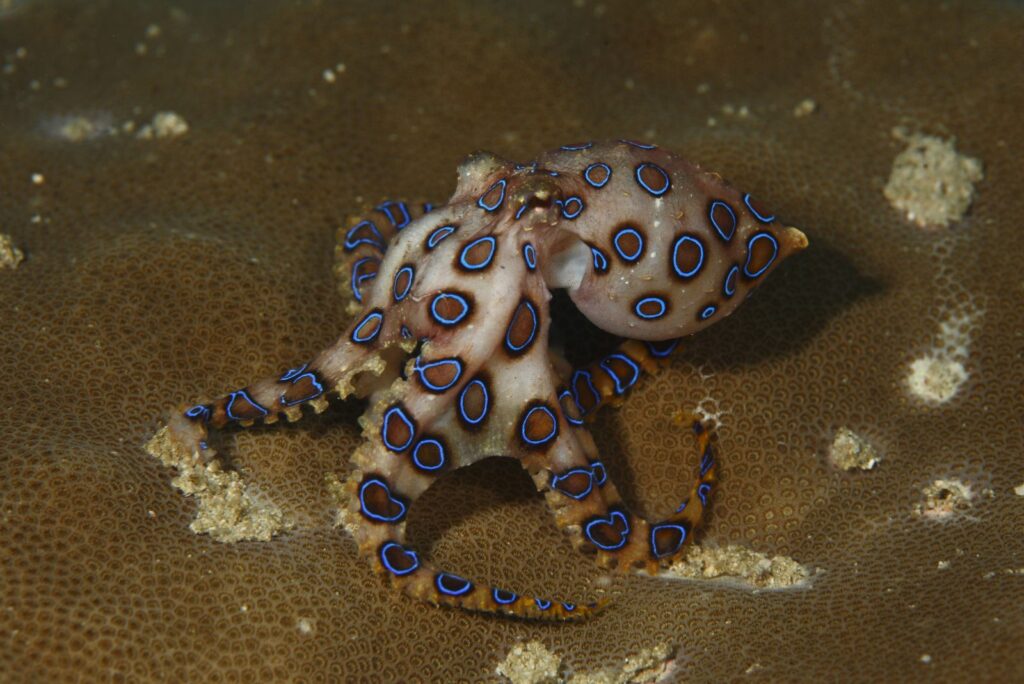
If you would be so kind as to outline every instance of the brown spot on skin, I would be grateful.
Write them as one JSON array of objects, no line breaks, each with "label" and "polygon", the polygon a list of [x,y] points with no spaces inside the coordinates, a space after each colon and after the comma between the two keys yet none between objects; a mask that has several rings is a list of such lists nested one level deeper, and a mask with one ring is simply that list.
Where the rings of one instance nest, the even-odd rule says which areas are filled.
[{"label": "brown spot on skin", "polygon": [[[395,518],[403,513],[403,507],[396,495],[389,491],[387,487],[381,482],[375,480],[384,478],[373,477],[375,479],[362,487],[362,504],[365,511],[384,518]],[[363,482],[367,483],[370,478],[365,478]]]},{"label": "brown spot on skin", "polygon": [[[698,236],[689,233],[678,236],[674,242],[674,250],[671,257],[673,261],[672,276],[684,280],[688,280],[701,274],[698,269],[705,257],[707,249],[703,241]],[[681,240],[684,236],[689,239]]]},{"label": "brown spot on skin", "polygon": [[685,537],[679,529],[673,526],[664,526],[656,529],[653,534],[653,550],[656,556],[661,557],[666,555],[678,549]]},{"label": "brown spot on skin", "polygon": [[461,259],[457,256],[454,264],[464,271],[466,266],[479,268],[486,264],[493,258],[494,254],[497,250],[497,243],[489,240],[480,240],[467,249],[460,250]]},{"label": "brown spot on skin", "polygon": [[639,166],[637,172],[640,178],[649,190],[647,191],[660,196],[664,196],[672,186],[668,176],[668,173],[655,164],[648,163]]},{"label": "brown spot on skin", "polygon": [[396,299],[407,293],[410,286],[413,275],[413,271],[406,267],[412,264],[403,264],[395,278],[394,283],[394,294]]},{"label": "brown spot on skin", "polygon": [[321,381],[319,389],[314,382],[314,378],[311,371],[301,375],[296,379],[288,384],[281,396],[282,403],[289,406],[293,404],[311,399],[323,393],[323,384]]},{"label": "brown spot on skin", "polygon": [[[632,231],[640,232],[634,224],[627,223],[619,226],[612,232],[612,244],[617,247],[616,254],[624,261],[628,263],[634,263],[642,257],[643,241]],[[630,232],[625,229],[632,229]]]},{"label": "brown spot on skin", "polygon": [[414,557],[399,546],[393,545],[384,550],[383,554],[386,558],[390,566],[399,573],[403,573],[409,570],[415,566]]},{"label": "brown spot on skin", "polygon": [[[744,270],[751,273],[759,273],[766,265],[770,263],[777,253],[773,241],[763,238],[752,241],[748,264]],[[758,277],[765,275],[763,272]]]},{"label": "brown spot on skin", "polygon": [[[444,325],[454,325],[463,323],[466,319],[472,310],[472,300],[468,295],[456,292],[440,293],[434,299],[432,305],[432,311],[437,315],[433,318]],[[445,296],[447,294],[456,294],[463,298],[461,302],[457,297]],[[437,318],[447,321],[457,321],[454,323],[450,323],[446,324]]]},{"label": "brown spot on skin", "polygon": [[569,495],[575,498],[582,496],[589,488],[593,486],[592,476],[587,472],[579,471],[560,477],[554,488],[559,491]]},{"label": "brown spot on skin", "polygon": [[482,196],[480,202],[487,207],[494,207],[501,200],[502,196],[505,191],[505,187],[500,183],[495,183],[486,194]]},{"label": "brown spot on skin", "polygon": [[563,392],[559,398],[559,403],[563,414],[569,421],[582,421],[582,416],[570,392]]},{"label": "brown spot on skin", "polygon": [[[441,465],[444,461],[444,453],[442,450],[448,447],[438,447],[438,445],[432,442],[424,442],[417,447],[415,455],[417,463],[423,467],[432,470]],[[432,436],[428,438],[441,442],[440,437]]]},{"label": "brown spot on skin", "polygon": [[513,354],[521,354],[527,351],[536,337],[536,332],[539,327],[536,312],[538,308],[529,300],[524,298],[519,304],[513,315],[506,334],[506,349]]},{"label": "brown spot on skin", "polygon": [[619,544],[627,530],[628,520],[628,513],[625,519],[615,515],[590,526],[588,531],[595,541],[605,546],[615,546]]},{"label": "brown spot on skin", "polygon": [[435,391],[430,389],[429,386],[438,387],[447,387],[455,381],[460,371],[461,364],[458,366],[452,363],[440,363],[435,365],[426,367],[420,369],[420,373],[425,381],[429,384],[428,391]]},{"label": "brown spot on skin", "polygon": [[641,303],[636,307],[639,312],[648,317],[657,317],[659,318],[668,313],[668,298],[661,295],[649,294],[645,294],[643,298],[654,297],[659,297],[665,304],[664,308],[657,302],[649,299]]},{"label": "brown spot on skin", "polygon": [[388,410],[397,408],[399,411],[393,411],[389,414],[385,412],[384,436],[386,440],[386,445],[391,445],[397,447],[405,446],[410,443],[414,435],[414,429],[411,429],[409,424],[398,415],[399,413],[411,421],[412,419],[408,412],[402,404],[396,404]]},{"label": "brown spot on skin", "polygon": [[736,226],[736,220],[733,214],[730,214],[725,202],[719,202],[714,204],[710,210],[710,214],[719,228],[721,233],[731,238],[734,234]]},{"label": "brown spot on skin", "polygon": [[[530,446],[543,446],[550,443],[557,434],[557,421],[554,411],[544,402],[531,402],[523,412],[523,418],[520,422],[522,435],[528,442]],[[545,444],[532,444],[541,441]]]},{"label": "brown spot on skin", "polygon": [[[252,421],[263,417],[267,415],[267,411],[249,399],[247,390],[240,390],[233,394],[223,398],[223,402],[226,418],[241,421]],[[230,416],[227,415],[227,409],[230,404]]]},{"label": "brown spot on skin", "polygon": [[600,396],[595,388],[588,382],[588,378],[582,372],[574,377],[573,386],[573,392],[578,402],[579,406],[585,414],[590,413],[600,405]]},{"label": "brown spot on skin", "polygon": [[460,419],[465,428],[475,429],[481,426],[490,410],[489,403],[489,384],[484,376],[479,375],[468,382],[459,399]]}]

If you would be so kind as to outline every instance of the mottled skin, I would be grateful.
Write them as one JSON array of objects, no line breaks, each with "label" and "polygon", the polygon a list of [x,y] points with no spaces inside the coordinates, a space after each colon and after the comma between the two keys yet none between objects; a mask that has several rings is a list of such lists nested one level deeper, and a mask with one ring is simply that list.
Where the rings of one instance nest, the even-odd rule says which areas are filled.
[{"label": "mottled skin", "polygon": [[[584,425],[602,403],[620,398],[645,371],[653,372],[678,340],[729,314],[785,256],[806,246],[806,238],[794,228],[783,229],[748,197],[685,160],[647,144],[615,142],[566,146],[524,166],[482,152],[461,164],[456,192],[444,207],[413,209],[400,202],[386,203],[341,233],[340,268],[358,313],[339,341],[307,364],[175,414],[170,423],[174,439],[198,458],[213,457],[205,441],[207,428],[299,417],[302,403],[322,411],[327,391],[369,397],[369,408],[361,420],[366,440],[351,457],[356,469],[349,483],[350,527],[363,554],[407,594],[436,603],[542,619],[565,619],[584,615],[596,608],[520,596],[436,570],[403,543],[408,505],[445,472],[497,453],[518,458],[544,493],[558,523],[580,548],[595,553],[599,564],[622,571],[640,567],[652,572],[681,555],[703,516],[716,476],[709,434],[694,422],[700,466],[690,496],[671,517],[652,524],[628,511],[600,462],[600,452]],[[575,373],[548,348],[550,290],[562,287],[593,324],[628,339],[612,354]]]}]

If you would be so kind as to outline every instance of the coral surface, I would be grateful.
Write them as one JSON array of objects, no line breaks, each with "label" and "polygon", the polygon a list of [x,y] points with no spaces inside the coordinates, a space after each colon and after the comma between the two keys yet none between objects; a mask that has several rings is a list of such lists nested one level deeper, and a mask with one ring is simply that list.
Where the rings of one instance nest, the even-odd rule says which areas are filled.
[{"label": "coral surface", "polygon": [[[516,646],[543,644],[561,678],[735,680],[1007,680],[1024,678],[1024,529],[1021,329],[1024,180],[1020,166],[1024,8],[997,0],[755,3],[560,2],[324,3],[153,3],[0,1],[0,229],[26,257],[15,269],[0,269],[0,432],[0,674],[9,681],[193,680],[490,680]],[[174,405],[285,369],[331,343],[348,320],[332,276],[334,233],[346,217],[387,196],[444,200],[456,184],[452,168],[474,148],[518,159],[569,140],[622,137],[655,140],[770,201],[778,216],[806,231],[811,243],[732,317],[694,337],[669,369],[642,382],[620,409],[604,409],[593,431],[629,504],[656,517],[687,493],[693,466],[679,412],[695,409],[718,420],[720,478],[694,579],[638,576],[608,579],[559,532],[520,465],[494,457],[443,478],[412,506],[409,541],[440,566],[531,594],[588,598],[600,587],[613,601],[600,615],[574,625],[543,625],[434,608],[397,597],[371,572],[337,518],[336,487],[360,438],[355,401],[294,425],[222,434],[225,471],[177,473],[143,449]],[[884,192],[908,140],[954,141],[971,183],[947,225],[918,226]],[[553,335],[572,362],[583,363],[615,344],[562,307]],[[735,573],[806,570],[815,576],[786,590],[708,578],[714,548],[736,555]],[[224,541],[192,530],[198,502],[178,489],[221,496],[208,526],[269,525],[268,541]],[[830,455],[840,429],[857,436],[881,457],[871,470],[838,468]]]}]

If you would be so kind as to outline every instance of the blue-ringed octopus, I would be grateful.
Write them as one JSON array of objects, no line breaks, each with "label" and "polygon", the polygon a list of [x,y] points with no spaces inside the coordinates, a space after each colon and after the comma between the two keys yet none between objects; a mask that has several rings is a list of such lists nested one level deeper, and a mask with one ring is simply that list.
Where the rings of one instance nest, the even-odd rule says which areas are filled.
[{"label": "blue-ringed octopus", "polygon": [[[481,151],[459,165],[457,188],[448,203],[437,207],[390,200],[339,232],[339,261],[356,315],[336,344],[284,373],[175,412],[169,423],[171,437],[195,459],[213,459],[207,429],[299,419],[303,404],[320,413],[327,405],[327,395],[368,397],[368,407],[360,422],[365,440],[351,457],[355,469],[346,486],[350,524],[361,553],[403,593],[432,603],[529,618],[572,619],[596,611],[605,601],[583,605],[522,595],[435,568],[405,542],[405,522],[412,503],[441,475],[492,454],[517,457],[543,493],[558,525],[569,534],[575,546],[595,554],[599,565],[622,572],[640,568],[652,573],[681,555],[701,522],[717,479],[710,432],[699,419],[692,422],[697,451],[696,477],[688,497],[668,518],[651,523],[628,510],[602,464],[601,451],[584,425],[603,403],[616,403],[646,372],[654,372],[676,348],[679,340],[729,315],[785,257],[807,246],[807,238],[797,228],[782,227],[764,207],[714,174],[653,145],[624,140],[567,145],[523,165]],[[549,345],[551,291],[562,288],[591,323],[626,340],[612,353],[575,372]]]}]

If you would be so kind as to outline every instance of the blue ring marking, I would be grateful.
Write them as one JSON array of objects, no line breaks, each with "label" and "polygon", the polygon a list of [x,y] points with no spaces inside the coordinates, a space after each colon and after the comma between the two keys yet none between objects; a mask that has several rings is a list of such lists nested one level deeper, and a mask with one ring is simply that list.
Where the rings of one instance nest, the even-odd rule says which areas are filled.
[{"label": "blue ring marking", "polygon": [[[434,297],[430,305],[430,312],[435,321],[446,326],[452,326],[457,324],[465,318],[469,314],[470,306],[465,297],[454,293],[442,292]],[[462,307],[462,311],[449,319],[444,317],[438,313],[437,308],[438,303],[446,299],[455,299]]]},{"label": "blue ring marking", "polygon": [[[435,585],[439,592],[445,595],[456,597],[464,595],[470,592],[473,588],[472,582],[467,579],[451,573],[443,572],[439,572],[435,578]],[[461,586],[451,589],[445,586],[444,581],[453,581],[457,583],[462,582]]]},{"label": "blue ring marking", "polygon": [[[562,216],[567,219],[572,220],[576,219],[581,214],[585,207],[583,200],[579,196],[573,195],[566,199],[562,204]],[[569,208],[571,203],[574,203],[574,210]]]},{"label": "blue ring marking", "polygon": [[[673,246],[671,262],[674,273],[681,278],[688,279],[697,275],[703,267],[705,259],[705,248],[703,244],[698,238],[688,235],[682,235],[674,242]],[[698,248],[700,253],[700,257],[696,265],[688,271],[681,271],[677,265],[677,253],[680,247],[687,242],[695,244]]]},{"label": "blue ring marking", "polygon": [[580,411],[581,415],[585,415],[586,411],[584,411],[579,400],[579,394],[576,390],[578,376],[582,376],[585,380],[588,388],[595,399],[594,405],[596,409],[601,404],[601,395],[593,384],[591,373],[585,370],[578,370],[574,372],[571,381],[571,386],[573,390],[574,398]]},{"label": "blue ring marking", "polygon": [[[386,248],[386,241],[376,226],[372,221],[365,219],[354,226],[347,231],[344,246],[347,250],[352,251],[360,244],[369,244],[384,252]],[[377,238],[361,237],[353,240],[353,235],[364,225],[368,227]]]},{"label": "blue ring marking", "polygon": [[[638,184],[651,195],[655,197],[662,197],[671,187],[671,181],[667,172],[659,166],[649,162],[645,162],[638,165],[635,170],[635,178]],[[660,189],[656,189],[649,186],[642,178],[642,171],[647,168],[653,169],[661,175],[664,181],[664,186]]]},{"label": "blue ring marking", "polygon": [[657,145],[642,143],[627,139],[619,139],[619,142],[641,149],[645,150],[649,150],[656,149]]},{"label": "blue ring marking", "polygon": [[717,312],[717,307],[713,305],[708,305],[699,312],[699,320],[703,321],[708,319],[712,316]]},{"label": "blue ring marking", "polygon": [[518,595],[513,592],[497,588],[493,588],[492,591],[492,598],[494,602],[500,605],[508,605],[513,603],[518,599]]},{"label": "blue ring marking", "polygon": [[[725,242],[729,242],[735,233],[738,221],[735,213],[731,206],[725,202],[720,200],[713,200],[709,205],[708,214],[709,220],[717,233]],[[718,224],[714,216],[714,210],[719,204],[726,209],[732,220],[732,227],[727,235]]]},{"label": "blue ring marking", "polygon": [[681,505],[677,508],[676,513],[679,513],[685,510],[687,506],[688,502],[689,501],[683,501]]},{"label": "blue ring marking", "polygon": [[206,450],[209,448],[207,443],[204,439],[199,441],[199,446],[202,450]]},{"label": "blue ring marking", "polygon": [[188,418],[193,419],[202,419],[204,422],[209,420],[210,414],[210,409],[204,405],[195,405],[186,410],[183,414]]},{"label": "blue ring marking", "polygon": [[[455,357],[441,359],[434,361],[420,364],[418,358],[413,370],[414,373],[419,373],[420,380],[425,387],[430,391],[436,393],[441,393],[446,391],[455,385],[461,378],[463,371],[463,365],[460,359]],[[427,378],[423,371],[434,367],[454,365],[456,369],[455,376],[451,381],[443,385],[436,385],[431,383]]]},{"label": "blue ring marking", "polygon": [[362,302],[361,286],[364,281],[375,279],[377,272],[365,274],[360,273],[361,268],[364,263],[370,261],[377,262],[379,265],[380,260],[375,257],[364,257],[357,260],[352,266],[351,273],[350,287],[357,302]]},{"label": "blue ring marking", "polygon": [[[568,422],[572,425],[577,426],[581,425],[585,422],[579,418],[575,418],[566,411],[563,405],[562,413],[566,420]],[[559,403],[561,406],[563,397],[568,396],[575,404],[575,400],[569,390],[565,389],[558,395]],[[576,408],[578,413],[582,413],[577,403]]]},{"label": "blue ring marking", "polygon": [[[496,250],[496,239],[492,236],[488,235],[474,240],[469,243],[461,250],[458,261],[461,267],[468,270],[481,270],[485,269],[490,265],[494,258]],[[489,253],[484,262],[476,265],[469,264],[466,260],[466,256],[467,252],[481,242],[486,242],[490,247]]]},{"label": "blue ring marking", "polygon": [[[600,366],[614,382],[616,395],[621,395],[636,383],[640,377],[641,373],[641,369],[634,361],[624,354],[618,353],[614,353],[601,360]],[[613,371],[609,360],[616,359],[622,361],[628,365],[633,372],[633,376],[625,382]]]},{"label": "blue ring marking", "polygon": [[558,177],[562,174],[558,173],[560,172],[548,170],[547,172],[549,176],[554,177]]},{"label": "blue ring marking", "polygon": [[[395,229],[399,231],[408,225],[411,221],[411,216],[405,202],[397,201],[387,201],[376,207],[375,209],[384,213]],[[401,220],[396,220],[391,211],[393,207],[397,207],[401,215]]]},{"label": "blue ring marking", "polygon": [[571,612],[575,610],[576,608],[575,604],[574,604],[570,602],[560,602],[563,607],[567,612]]},{"label": "blue ring marking", "polygon": [[602,462],[598,460],[590,461],[590,467],[594,477],[594,481],[599,487],[604,485],[607,480],[607,472]]},{"label": "blue ring marking", "polygon": [[412,333],[406,325],[402,325],[400,329],[400,334],[403,339],[412,339]]},{"label": "blue ring marking", "polygon": [[709,483],[703,483],[698,486],[697,491],[698,498],[700,499],[703,506],[707,507],[707,496],[710,494],[712,487]]},{"label": "blue ring marking", "polygon": [[516,212],[513,219],[517,220],[521,217],[524,212],[529,208],[527,204],[523,204]]},{"label": "blue ring marking", "polygon": [[[589,165],[584,171],[583,175],[586,182],[593,187],[599,189],[604,187],[610,180],[612,175],[612,171],[610,166],[603,162],[596,162]],[[602,182],[598,182],[592,179],[590,173],[599,167],[605,170],[606,174]]]},{"label": "blue ring marking", "polygon": [[[460,418],[472,426],[478,425],[487,417],[489,410],[489,393],[486,384],[480,378],[475,378],[468,383],[459,394],[458,403],[458,409],[460,414]],[[465,409],[464,402],[467,391],[474,385],[479,385],[483,394],[484,405],[479,417],[474,420],[469,417]]]},{"label": "blue ring marking", "polygon": [[291,384],[296,384],[304,378],[309,378],[314,388],[313,392],[307,396],[285,402],[284,395],[281,396],[281,403],[285,406],[291,406],[303,403],[321,395],[324,393],[324,388],[314,372],[306,372],[294,379]]},{"label": "blue ring marking", "polygon": [[[620,258],[627,262],[632,263],[636,262],[642,256],[644,247],[644,238],[635,228],[629,227],[625,227],[618,231],[613,238],[613,246]],[[630,234],[634,235],[638,243],[637,248],[635,253],[631,255],[627,254],[621,247],[619,243],[620,238]]]},{"label": "blue ring marking", "polygon": [[[600,549],[607,551],[614,551],[623,548],[628,541],[628,537],[631,531],[628,518],[619,510],[612,510],[607,518],[594,517],[584,525],[584,533],[588,540]],[[616,520],[621,520],[624,528],[620,539],[617,543],[605,545],[597,541],[592,535],[591,528],[597,525],[613,525]]]},{"label": "blue ring marking", "polygon": [[[399,577],[410,574],[420,567],[419,557],[415,551],[406,548],[395,542],[389,541],[384,543],[381,547],[379,555],[382,565],[390,572],[394,575]],[[412,558],[412,566],[403,570],[393,567],[387,557],[387,552],[393,548],[397,548],[408,557]]]},{"label": "blue ring marking", "polygon": [[[417,443],[412,453],[412,460],[414,464],[418,469],[429,472],[440,470],[447,464],[447,455],[443,444],[437,439],[428,437],[421,440]],[[422,447],[430,444],[435,445],[439,451],[440,457],[439,462],[435,465],[428,465],[419,460],[419,452]]]},{"label": "blue ring marking", "polygon": [[700,465],[700,476],[704,477],[710,469],[714,463],[714,456],[709,444],[704,451]]},{"label": "blue ring marking", "polygon": [[[381,430],[381,437],[385,447],[391,451],[398,453],[404,452],[410,446],[414,439],[416,430],[414,423],[407,415],[403,407],[396,405],[389,408],[385,413],[382,421]],[[407,427],[409,431],[409,437],[403,444],[394,444],[390,443],[387,437],[388,428],[390,421],[396,415]]]},{"label": "blue ring marking", "polygon": [[[413,284],[415,273],[414,268],[410,265],[405,265],[396,272],[393,283],[393,294],[395,302],[401,302],[409,293]],[[399,278],[404,273],[408,273],[408,280],[404,288],[399,293]]]},{"label": "blue ring marking", "polygon": [[451,224],[447,224],[432,231],[428,237],[426,243],[427,250],[433,250],[439,243],[456,231],[456,226]]},{"label": "blue ring marking", "polygon": [[723,293],[727,298],[732,297],[735,293],[736,279],[739,272],[739,268],[737,265],[733,265],[728,272],[723,282]]},{"label": "blue ring marking", "polygon": [[[520,306],[525,305],[531,317],[532,325],[530,333],[525,342],[518,346],[514,345],[510,339],[512,324],[511,321],[506,331],[505,342],[506,348],[513,353],[518,353],[529,347],[535,339],[538,327],[538,316],[535,308],[530,300],[524,299],[520,302]],[[518,306],[516,313],[520,310]],[[514,321],[516,314],[513,314]]]},{"label": "blue ring marking", "polygon": [[286,382],[296,380],[305,370],[309,365],[305,363],[299,366],[289,369],[279,378],[278,382]]},{"label": "blue ring marking", "polygon": [[422,205],[422,210],[424,214],[429,213],[434,210],[435,206],[432,202],[424,202]]},{"label": "blue ring marking", "polygon": [[563,145],[559,148],[564,151],[582,151],[590,148],[593,146],[593,142],[588,142],[584,143],[572,144],[567,145]]},{"label": "blue ring marking", "polygon": [[[520,435],[524,442],[532,446],[542,446],[552,441],[558,435],[558,421],[557,417],[553,411],[544,404],[534,406],[526,412],[520,422]],[[537,440],[533,440],[528,437],[526,433],[526,426],[530,416],[539,410],[548,415],[552,422],[552,427],[550,433],[543,437]]]},{"label": "blue ring marking", "polygon": [[[492,212],[498,209],[504,201],[507,181],[506,179],[500,179],[493,184],[487,191],[480,196],[477,202],[478,206],[488,212]],[[501,189],[499,197],[493,204],[489,205],[483,199],[495,189],[499,187]]]},{"label": "blue ring marking", "polygon": [[[379,310],[374,310],[364,316],[362,320],[353,331],[351,337],[352,341],[359,344],[363,344],[371,341],[378,336],[382,327],[383,313]],[[371,324],[376,321],[378,324],[372,333],[364,335],[362,331],[369,324]]]},{"label": "blue ring marking", "polygon": [[[634,306],[634,313],[639,317],[646,320],[655,320],[664,316],[667,311],[667,303],[663,298],[656,296],[649,296],[639,299]],[[647,302],[654,302],[660,305],[660,310],[655,314],[646,314],[641,311],[641,307]]]},{"label": "blue ring marking", "polygon": [[[755,234],[749,239],[747,245],[747,258],[743,270],[744,276],[753,279],[763,274],[777,258],[779,247],[777,239],[772,234],[765,232]],[[770,241],[774,250],[770,259],[755,273],[749,272],[749,266],[755,242],[763,238]]]},{"label": "blue ring marking", "polygon": [[594,270],[599,273],[604,273],[608,271],[609,265],[606,255],[598,248],[590,244],[590,248],[592,252]]},{"label": "blue ring marking", "polygon": [[[672,354],[678,346],[680,342],[679,337],[665,342],[645,342],[648,352],[653,357],[661,359],[666,358]],[[659,343],[665,345],[664,347],[658,347]]]},{"label": "blue ring marking", "polygon": [[[358,495],[360,503],[360,511],[365,517],[378,522],[392,523],[397,522],[403,519],[407,511],[407,506],[402,500],[392,495],[390,488],[384,480],[376,477],[371,477],[364,480],[360,485]],[[365,490],[369,487],[375,485],[384,488],[389,500],[399,506],[401,510],[397,513],[391,516],[381,516],[367,509],[365,502]]]},{"label": "blue ring marking", "polygon": [[776,217],[774,215],[766,216],[759,213],[753,206],[750,193],[746,193],[743,197],[743,201],[747,208],[756,219],[761,222],[767,224],[774,222]]},{"label": "blue ring marking", "polygon": [[259,404],[243,389],[239,389],[230,393],[225,409],[227,417],[232,420],[242,420],[232,413],[232,407],[239,395],[247,401],[261,413],[261,416],[266,416],[269,411]]},{"label": "blue ring marking", "polygon": [[528,242],[523,245],[522,251],[524,260],[529,271],[535,271],[537,263],[536,256],[536,250],[532,244]]},{"label": "blue ring marking", "polygon": [[[688,535],[688,531],[684,525],[672,523],[664,523],[651,526],[650,533],[650,547],[654,556],[659,559],[671,556],[678,552],[685,542]],[[676,546],[670,550],[659,554],[656,542],[656,533],[662,528],[674,528],[680,531],[680,540]]]},{"label": "blue ring marking", "polygon": [[535,598],[534,601],[540,611],[547,611],[552,605],[551,601],[539,598]]},{"label": "blue ring marking", "polygon": [[[594,477],[591,468],[573,468],[560,475],[552,474],[550,485],[551,488],[556,490],[565,495],[576,500],[583,500],[592,492],[594,484]],[[578,494],[574,494],[558,488],[558,483],[574,474],[585,474],[588,478],[588,484],[584,492]]]}]

